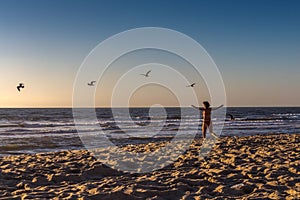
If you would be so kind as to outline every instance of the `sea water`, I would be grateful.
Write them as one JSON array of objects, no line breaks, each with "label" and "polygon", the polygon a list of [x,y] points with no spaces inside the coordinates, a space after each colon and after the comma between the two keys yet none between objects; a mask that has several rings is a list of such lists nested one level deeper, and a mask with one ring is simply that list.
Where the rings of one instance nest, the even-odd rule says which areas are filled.
[{"label": "sea water", "polygon": [[[71,108],[29,108],[7,109],[2,108],[0,111],[0,155],[7,155],[25,153],[33,153],[65,150],[80,149],[84,148],[76,129]],[[124,108],[96,108],[97,122],[87,120],[83,123],[76,125],[82,127],[85,133],[91,133],[99,131],[99,128],[103,131],[108,138],[115,139],[119,139],[125,143],[147,141],[144,139],[160,140],[173,138],[179,129],[187,132],[193,133],[198,132],[200,135],[202,118],[199,112],[191,108],[166,108],[164,112],[154,112],[154,116],[149,112],[149,108],[130,108],[129,110]],[[221,133],[222,136],[243,136],[259,134],[294,133],[299,133],[300,125],[300,107],[235,107],[233,108],[227,108],[226,112],[234,116],[234,121],[227,115],[225,120],[212,118],[214,125],[217,126],[224,123],[223,129]],[[100,127],[96,129],[92,128],[96,126]],[[132,142],[129,138],[135,138]],[[129,119],[126,113],[129,113]]]}]

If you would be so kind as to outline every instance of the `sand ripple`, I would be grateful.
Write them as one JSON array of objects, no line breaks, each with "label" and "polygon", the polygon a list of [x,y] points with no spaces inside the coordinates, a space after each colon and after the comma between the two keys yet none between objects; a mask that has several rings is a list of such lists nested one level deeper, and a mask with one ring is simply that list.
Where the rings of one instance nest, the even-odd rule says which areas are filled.
[{"label": "sand ripple", "polygon": [[[185,154],[180,156],[174,163],[162,169],[147,174],[132,174],[120,172],[110,168],[98,161],[87,151],[83,150],[27,155],[10,156],[0,158],[0,199],[125,199],[222,199],[226,198],[237,199],[300,199],[300,135],[294,134],[292,135],[275,135],[243,137],[225,137],[220,139],[206,159],[199,157],[201,140],[196,140]],[[161,142],[144,144],[123,146],[124,150],[135,152],[151,152],[165,144]]]}]

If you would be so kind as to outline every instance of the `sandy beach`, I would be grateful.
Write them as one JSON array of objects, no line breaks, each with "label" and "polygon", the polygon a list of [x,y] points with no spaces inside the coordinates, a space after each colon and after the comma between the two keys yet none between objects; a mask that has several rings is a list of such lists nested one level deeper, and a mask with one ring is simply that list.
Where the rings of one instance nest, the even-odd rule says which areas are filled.
[{"label": "sandy beach", "polygon": [[[222,137],[215,146],[207,158],[203,159],[198,155],[202,140],[196,140],[185,154],[179,157],[176,162],[162,169],[150,173],[140,174],[132,174],[119,172],[105,166],[98,161],[86,150],[65,151],[52,153],[28,154],[4,157],[0,157],[0,199],[123,199],[252,199],[300,199],[300,134],[278,134],[274,135],[239,137]],[[127,151],[141,152],[153,151],[160,146],[164,145],[162,141],[145,144],[123,146]]]}]

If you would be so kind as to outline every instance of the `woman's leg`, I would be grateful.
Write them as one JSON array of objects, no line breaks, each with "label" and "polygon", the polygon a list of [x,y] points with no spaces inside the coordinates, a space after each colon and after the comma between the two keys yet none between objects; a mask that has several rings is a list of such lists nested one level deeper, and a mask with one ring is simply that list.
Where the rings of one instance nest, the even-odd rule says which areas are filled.
[{"label": "woman's leg", "polygon": [[207,124],[203,122],[202,127],[202,137],[205,138],[206,138],[206,136]]},{"label": "woman's leg", "polygon": [[210,133],[213,133],[213,126],[211,121],[208,128]]}]

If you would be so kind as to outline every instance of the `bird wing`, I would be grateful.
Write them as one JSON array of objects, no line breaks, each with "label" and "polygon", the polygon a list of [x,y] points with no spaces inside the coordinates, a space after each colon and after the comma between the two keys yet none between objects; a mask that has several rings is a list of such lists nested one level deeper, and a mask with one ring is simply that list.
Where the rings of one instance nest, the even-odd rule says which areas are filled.
[{"label": "bird wing", "polygon": [[96,81],[91,81],[92,84],[96,83]]},{"label": "bird wing", "polygon": [[233,115],[231,114],[226,114],[232,119],[234,119]]},{"label": "bird wing", "polygon": [[20,93],[20,86],[17,86],[17,89]]},{"label": "bird wing", "polygon": [[150,69],[146,74],[147,77],[151,71]]},{"label": "bird wing", "polygon": [[192,84],[185,86],[188,87],[192,87],[197,83],[192,83]]}]

